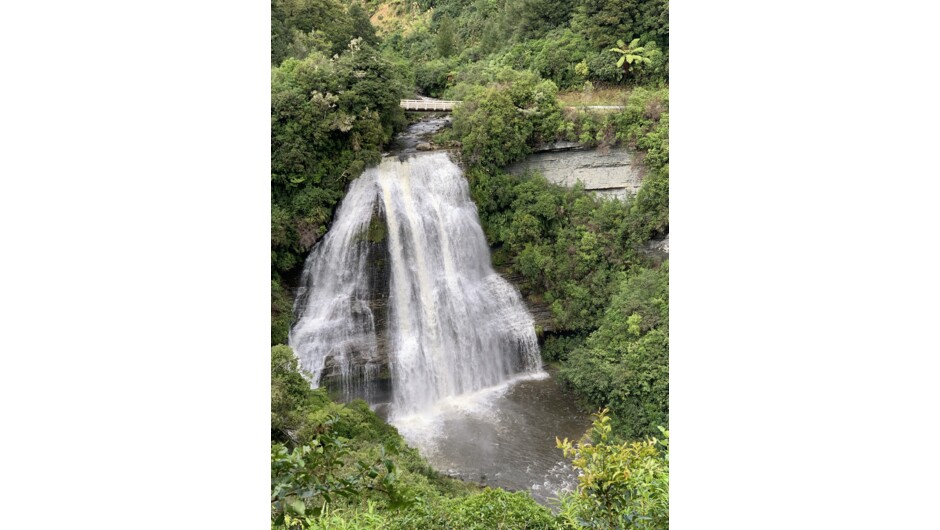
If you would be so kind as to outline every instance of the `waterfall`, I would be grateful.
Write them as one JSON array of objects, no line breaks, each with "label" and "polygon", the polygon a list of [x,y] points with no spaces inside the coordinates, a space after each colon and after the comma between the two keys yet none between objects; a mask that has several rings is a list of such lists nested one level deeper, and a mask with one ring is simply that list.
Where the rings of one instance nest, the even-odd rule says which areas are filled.
[{"label": "waterfall", "polygon": [[[399,415],[423,410],[444,398],[462,395],[500,384],[518,373],[538,371],[540,362],[533,322],[515,288],[492,269],[489,250],[462,171],[443,153],[431,153],[404,158],[388,157],[354,181],[337,212],[334,224],[307,259],[295,308],[297,319],[288,340],[304,369],[313,375],[313,384],[319,384],[330,365],[345,389],[365,385],[386,364],[392,387],[393,411]],[[378,246],[368,235],[377,218],[385,225],[384,244]],[[382,262],[389,270],[388,275],[374,274],[370,267]],[[376,303],[376,290],[387,296],[387,305]]]},{"label": "waterfall", "polygon": [[374,314],[368,304],[369,294],[368,267],[369,247],[362,235],[368,228],[375,203],[374,184],[367,179],[360,178],[352,182],[345,198],[340,205],[330,231],[315,247],[306,261],[294,309],[299,318],[289,334],[289,344],[299,358],[302,368],[312,376],[313,384],[318,384],[328,357],[340,371],[345,395],[356,381],[368,378],[358,378],[355,373],[358,366],[365,376],[373,375],[377,351]]}]

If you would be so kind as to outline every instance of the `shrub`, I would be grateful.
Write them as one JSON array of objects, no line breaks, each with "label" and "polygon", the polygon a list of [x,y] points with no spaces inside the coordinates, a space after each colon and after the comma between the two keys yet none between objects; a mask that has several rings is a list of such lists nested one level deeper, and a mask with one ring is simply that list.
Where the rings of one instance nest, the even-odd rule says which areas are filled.
[{"label": "shrub", "polygon": [[490,85],[472,90],[453,114],[453,133],[461,142],[464,160],[471,165],[494,169],[501,167],[520,159],[530,152],[531,147],[543,141],[552,139],[561,121],[560,110],[556,99],[557,87],[550,81],[539,79],[537,75],[505,69],[498,69],[489,73],[494,79]]},{"label": "shrub", "polygon": [[558,446],[579,472],[577,491],[562,496],[562,508],[559,518],[570,528],[583,528],[668,530],[668,504],[669,482],[668,457],[668,431],[661,428],[662,442],[653,437],[641,442],[618,443],[612,429],[606,408],[595,415],[595,420],[587,438],[578,443],[556,440]]},{"label": "shrub", "polygon": [[615,426],[622,435],[631,438],[655,435],[658,425],[668,425],[668,261],[659,269],[638,269],[631,277],[620,284],[618,292],[611,300],[597,329],[589,335],[583,345],[570,352],[567,362],[559,372],[561,378],[596,405],[608,407],[614,413]]},{"label": "shrub", "polygon": [[394,463],[383,455],[374,462],[358,460],[350,467],[342,459],[349,454],[348,445],[331,431],[332,422],[327,422],[317,437],[308,444],[289,449],[280,443],[271,444],[271,487],[272,523],[286,523],[285,515],[304,516],[309,513],[318,514],[326,504],[343,499],[355,499],[367,491],[376,491],[394,496],[393,490],[396,474]]},{"label": "shrub", "polygon": [[424,62],[416,65],[415,74],[415,84],[418,90],[423,94],[433,97],[440,97],[448,86],[451,79],[452,61],[440,59]]},{"label": "shrub", "polygon": [[521,492],[512,493],[499,489],[486,488],[482,493],[449,502],[447,506],[447,516],[448,528],[458,528],[464,530],[546,530],[558,528],[550,511],[536,503],[527,493]]},{"label": "shrub", "polygon": [[292,302],[286,290],[281,284],[279,280],[275,278],[271,283],[271,297],[272,301],[271,312],[271,345],[282,344],[287,343],[290,328],[293,319],[292,308]]}]

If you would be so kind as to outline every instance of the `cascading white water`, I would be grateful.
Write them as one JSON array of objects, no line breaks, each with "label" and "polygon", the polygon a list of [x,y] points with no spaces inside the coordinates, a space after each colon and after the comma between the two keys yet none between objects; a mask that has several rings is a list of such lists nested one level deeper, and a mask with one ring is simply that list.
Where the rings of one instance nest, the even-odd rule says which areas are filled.
[{"label": "cascading white water", "polygon": [[[538,371],[540,363],[533,321],[516,290],[492,269],[488,247],[461,171],[444,153],[430,153],[403,159],[388,157],[377,167],[369,169],[351,185],[332,227],[307,260],[296,310],[299,318],[291,332],[290,344],[317,385],[329,358],[338,367],[344,380],[368,378],[382,360],[377,344],[385,341],[395,415],[420,411],[445,398],[462,395],[496,385],[520,373]],[[377,340],[376,316],[369,304],[370,293],[378,286],[369,286],[368,263],[375,258],[364,235],[377,211],[387,225],[388,294],[387,341]]]},{"label": "cascading white water", "polygon": [[352,182],[346,197],[339,207],[331,230],[316,246],[306,261],[294,310],[302,315],[290,332],[289,344],[297,355],[304,370],[311,374],[314,384],[318,383],[328,357],[340,368],[344,388],[350,386],[357,378],[354,356],[366,360],[358,365],[359,370],[366,378],[374,373],[374,361],[377,355],[374,316],[368,304],[369,293],[368,276],[368,244],[360,235],[368,228],[375,202],[374,184],[361,178]]}]

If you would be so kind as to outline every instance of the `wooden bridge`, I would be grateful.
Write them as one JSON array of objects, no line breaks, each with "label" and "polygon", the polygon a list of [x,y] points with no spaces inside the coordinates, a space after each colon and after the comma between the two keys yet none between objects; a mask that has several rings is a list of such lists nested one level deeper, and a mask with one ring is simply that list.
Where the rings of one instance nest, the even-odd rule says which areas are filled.
[{"label": "wooden bridge", "polygon": [[463,102],[459,101],[435,100],[429,99],[424,100],[400,100],[400,107],[407,111],[427,111],[450,112],[454,109],[454,107]]}]

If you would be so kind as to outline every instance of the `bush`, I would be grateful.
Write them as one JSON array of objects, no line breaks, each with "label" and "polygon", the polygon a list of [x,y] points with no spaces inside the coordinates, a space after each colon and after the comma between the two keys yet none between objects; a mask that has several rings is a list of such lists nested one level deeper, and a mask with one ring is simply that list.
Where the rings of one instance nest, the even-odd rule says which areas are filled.
[{"label": "bush", "polygon": [[453,61],[449,60],[438,59],[432,61],[424,62],[416,65],[415,74],[415,84],[417,89],[423,94],[432,97],[441,97],[444,91],[448,86],[451,80],[451,73],[453,66]]},{"label": "bush", "polygon": [[481,493],[462,499],[449,502],[446,508],[448,528],[458,528],[464,530],[546,530],[558,528],[550,511],[536,503],[527,493],[521,492],[512,493],[499,489],[487,489]]},{"label": "bush", "polygon": [[609,407],[614,414],[615,426],[621,435],[631,438],[655,435],[659,425],[668,425],[668,261],[659,269],[639,269],[628,279],[620,284],[618,293],[612,299],[597,330],[592,333],[582,345],[571,352],[566,363],[559,372],[562,379],[597,406]]},{"label": "bush", "polygon": [[295,433],[303,426],[305,413],[309,409],[323,406],[328,400],[325,395],[317,393],[311,389],[309,383],[300,372],[297,359],[290,347],[283,345],[276,345],[271,348],[271,423],[272,441],[288,442],[296,438]]},{"label": "bush", "polygon": [[616,57],[605,50],[603,51],[597,51],[586,54],[584,61],[589,72],[587,77],[595,82],[603,84],[614,84],[620,82],[623,78],[623,72],[622,68],[616,66]]},{"label": "bush", "polygon": [[575,444],[566,440],[556,442],[579,472],[577,491],[562,497],[562,508],[559,518],[569,528],[583,528],[668,530],[668,513],[669,475],[668,430],[660,429],[662,441],[650,438],[642,442],[618,443],[613,433],[606,409],[595,414],[595,420],[587,439]]},{"label": "bush", "polygon": [[304,516],[309,513],[319,514],[325,504],[344,499],[357,499],[367,492],[376,492],[395,497],[394,486],[396,478],[395,464],[383,454],[373,461],[355,460],[353,465],[344,462],[344,457],[350,454],[348,445],[331,430],[334,421],[328,421],[322,427],[318,435],[307,444],[290,449],[279,443],[271,444],[271,488],[272,522],[290,524],[285,519],[286,515]]},{"label": "bush", "polygon": [[318,516],[295,515],[287,514],[282,524],[272,524],[273,530],[376,530],[390,528],[389,517],[384,513],[377,510],[374,502],[368,502],[366,510],[359,510],[344,508],[331,508],[327,505]]},{"label": "bush", "polygon": [[453,131],[460,139],[464,160],[475,165],[499,167],[521,158],[528,153],[526,142],[532,131],[531,123],[521,115],[507,92],[495,88],[475,92],[454,111]]},{"label": "bush", "polygon": [[271,326],[271,345],[282,344],[287,342],[291,324],[293,320],[292,307],[292,302],[286,290],[277,279],[273,279],[271,283],[271,297],[272,301],[271,314],[272,323]]},{"label": "bush", "polygon": [[530,152],[531,147],[541,142],[552,139],[561,121],[560,110],[556,99],[557,87],[550,81],[541,80],[534,74],[502,69],[490,73],[496,80],[486,87],[480,87],[472,90],[453,114],[453,134],[461,142],[464,161],[471,165],[494,169],[504,166],[520,159]]},{"label": "bush", "polygon": [[586,337],[582,335],[559,335],[548,336],[541,348],[542,358],[548,361],[563,361],[567,360],[569,353],[582,345]]},{"label": "bush", "polygon": [[541,295],[552,308],[557,330],[590,332],[595,329],[606,305],[618,284],[619,275],[635,257],[625,233],[628,211],[627,206],[620,201],[604,200],[588,195],[581,188],[569,189],[550,184],[542,177],[533,175],[521,178],[496,172],[479,169],[469,172],[472,193],[477,202],[485,232],[493,246],[509,255],[513,271],[521,273],[525,290]]}]

